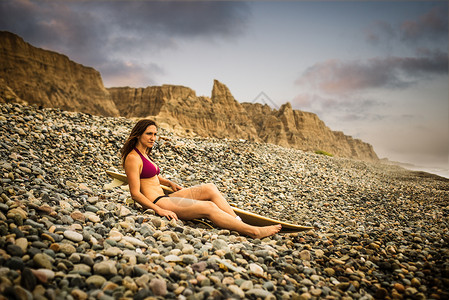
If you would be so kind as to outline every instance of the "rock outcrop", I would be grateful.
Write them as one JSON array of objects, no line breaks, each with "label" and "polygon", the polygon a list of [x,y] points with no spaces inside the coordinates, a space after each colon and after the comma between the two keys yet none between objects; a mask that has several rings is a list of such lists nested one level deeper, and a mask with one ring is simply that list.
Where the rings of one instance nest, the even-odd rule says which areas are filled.
[{"label": "rock outcrop", "polygon": [[180,86],[168,85],[148,87],[144,89],[140,88],[110,88],[109,91],[121,115],[127,117],[145,117],[150,116],[159,121],[170,125],[172,129],[180,128],[182,130],[203,136],[207,136],[221,138],[231,138],[236,139],[241,138],[249,140],[262,141],[257,138],[257,134],[253,126],[249,126],[246,111],[234,98],[226,86],[215,80],[211,98],[205,97],[197,97],[195,92],[191,88]]},{"label": "rock outcrop", "polygon": [[0,31],[0,103],[17,102],[23,104],[27,103],[105,116],[144,117],[150,116],[164,126],[187,134],[220,138],[241,139],[258,142],[263,142],[310,151],[322,150],[338,156],[364,160],[377,160],[378,158],[371,145],[359,140],[331,130],[314,114],[293,109],[288,102],[278,110],[274,110],[266,105],[243,103],[236,101],[228,88],[215,79],[210,98],[196,95],[195,91],[187,87],[171,85],[153,86],[145,88],[120,87],[106,89],[103,84],[100,73],[94,69],[74,62],[64,55],[34,47],[16,35],[8,32]]},{"label": "rock outcrop", "polygon": [[127,117],[151,117],[162,123],[169,124],[172,129],[178,129],[203,136],[208,136],[220,138],[244,139],[257,142],[264,142],[309,151],[322,150],[341,157],[348,157],[363,160],[377,160],[378,158],[371,145],[359,140],[331,130],[315,114],[292,109],[291,103],[284,104],[279,110],[274,110],[266,105],[245,103],[241,104],[235,100],[228,88],[215,79],[211,97],[197,97],[192,89],[181,86],[166,85],[143,88],[110,88],[109,91],[121,115]]},{"label": "rock outcrop", "polygon": [[2,85],[2,94],[8,86],[8,94],[13,93],[17,97],[29,103],[47,107],[54,107],[72,111],[77,111],[108,116],[119,116],[118,111],[104,86],[99,72],[92,68],[71,61],[67,56],[35,47],[27,43],[20,37],[10,32],[0,31],[0,77],[5,81]]}]

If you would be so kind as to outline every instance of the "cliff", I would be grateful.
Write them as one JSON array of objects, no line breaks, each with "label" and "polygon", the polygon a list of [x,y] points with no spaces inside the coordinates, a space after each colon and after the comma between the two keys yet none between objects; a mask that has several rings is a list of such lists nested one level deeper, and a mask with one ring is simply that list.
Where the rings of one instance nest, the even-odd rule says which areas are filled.
[{"label": "cliff", "polygon": [[234,98],[226,86],[215,80],[211,98],[205,97],[198,97],[194,91],[187,87],[170,85],[156,86],[144,88],[110,88],[109,91],[114,102],[119,110],[121,115],[127,117],[143,117],[150,116],[160,122],[167,123],[172,128],[195,133],[201,136],[207,136],[221,138],[231,138],[236,139],[240,138],[259,141],[255,128],[247,125],[248,120],[245,109]]},{"label": "cliff", "polygon": [[277,144],[286,147],[290,147],[308,151],[313,151],[322,150],[341,157],[348,157],[363,160],[379,160],[371,145],[362,141],[343,134],[343,132],[333,131],[326,126],[315,114],[298,110],[293,110],[290,103],[282,105],[279,111],[273,110],[266,105],[243,103],[249,117],[253,122],[256,127],[257,132],[262,141],[269,143]]},{"label": "cliff", "polygon": [[[66,110],[77,111],[108,116],[119,116],[118,111],[111,99],[108,91],[104,88],[100,73],[94,69],[71,61],[68,57],[54,52],[34,47],[18,36],[9,32],[0,31],[0,77],[5,82],[1,84],[2,91],[21,99],[29,103],[47,107],[54,107]],[[7,102],[3,96],[0,101]]]},{"label": "cliff", "polygon": [[166,123],[173,129],[177,129],[203,136],[208,136],[220,138],[243,139],[259,142],[264,142],[309,151],[322,150],[341,157],[348,157],[363,160],[379,160],[371,145],[359,140],[331,130],[315,114],[292,109],[289,103],[283,105],[279,110],[273,110],[266,105],[245,103],[241,104],[235,100],[228,88],[215,79],[211,97],[197,97],[192,89],[181,86],[166,85],[143,88],[110,88],[109,91],[121,115],[127,117],[151,117],[162,123]]},{"label": "cliff", "polygon": [[182,86],[166,85],[141,88],[121,87],[105,89],[99,71],[74,62],[64,55],[34,47],[12,33],[0,31],[0,103],[17,102],[23,104],[33,104],[106,116],[145,117],[150,116],[164,126],[180,132],[195,135],[234,139],[244,139],[257,142],[263,142],[310,151],[323,150],[337,156],[365,160],[374,160],[378,159],[371,145],[364,142],[331,130],[314,114],[292,109],[288,102],[278,110],[273,110],[269,107],[258,104],[239,103],[224,84],[214,81],[211,97],[199,97],[192,89]]}]

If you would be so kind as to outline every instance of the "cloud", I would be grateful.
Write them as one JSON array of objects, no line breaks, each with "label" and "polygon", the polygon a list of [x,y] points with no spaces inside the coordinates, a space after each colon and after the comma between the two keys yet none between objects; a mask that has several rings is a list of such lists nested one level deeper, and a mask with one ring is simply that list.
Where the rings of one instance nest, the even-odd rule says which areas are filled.
[{"label": "cloud", "polygon": [[444,75],[448,74],[448,57],[446,53],[436,52],[430,53],[426,52],[430,55],[421,57],[398,57],[374,58],[364,61],[344,61],[335,59],[317,63],[305,70],[301,76],[294,82],[299,85],[309,85],[325,93],[342,95],[363,90],[382,88],[391,89],[404,88],[413,84],[418,80],[425,79],[435,75]]},{"label": "cloud", "polygon": [[[41,47],[67,55],[74,61],[97,68],[104,74],[109,74],[109,70],[115,67],[107,65],[112,62],[125,67],[130,57],[142,63],[144,58],[151,60],[151,53],[179,48],[182,40],[200,39],[210,42],[215,42],[238,37],[244,32],[250,15],[249,5],[241,2],[173,1],[41,1],[19,0],[0,0],[0,30],[7,30],[19,35],[34,46]],[[144,62],[151,65],[151,62]]]},{"label": "cloud", "polygon": [[143,64],[135,62],[118,60],[116,61],[110,61],[99,67],[101,70],[101,75],[104,80],[104,85],[108,87],[128,86],[137,87],[145,87],[151,85],[155,85],[158,83],[153,79],[164,73],[164,71],[158,64]]},{"label": "cloud", "polygon": [[414,47],[418,44],[425,42],[429,42],[434,43],[444,41],[447,48],[448,28],[448,24],[447,5],[438,5],[414,19],[406,20],[400,23],[394,24],[381,20],[376,21],[367,28],[365,30],[365,38],[370,44],[377,45],[391,45],[392,40],[396,43],[399,40],[410,46]]},{"label": "cloud", "polygon": [[403,40],[414,42],[418,39],[433,39],[442,37],[447,39],[448,29],[448,22],[447,5],[446,8],[442,7],[435,7],[428,12],[422,15],[416,20],[408,20],[403,22],[400,27],[400,35]]},{"label": "cloud", "polygon": [[314,112],[314,113],[332,123],[332,126],[336,123],[348,122],[364,120],[365,121],[378,121],[383,119],[385,117],[375,112],[380,108],[381,110],[385,105],[385,103],[381,101],[366,97],[329,97],[311,93],[300,93],[292,101],[292,107],[302,110]]}]

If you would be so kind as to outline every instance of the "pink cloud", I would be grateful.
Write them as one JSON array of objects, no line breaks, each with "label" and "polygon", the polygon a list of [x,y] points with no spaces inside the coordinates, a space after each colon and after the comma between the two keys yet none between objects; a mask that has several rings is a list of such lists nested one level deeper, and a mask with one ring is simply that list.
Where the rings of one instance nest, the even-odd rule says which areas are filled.
[{"label": "pink cloud", "polygon": [[382,88],[393,89],[406,87],[412,84],[417,80],[426,78],[432,75],[444,75],[448,73],[448,58],[446,54],[438,52],[434,52],[424,57],[398,57],[374,58],[363,61],[344,61],[335,59],[317,63],[306,70],[295,82],[297,85],[307,85],[326,93],[331,94],[345,94],[367,89]]}]

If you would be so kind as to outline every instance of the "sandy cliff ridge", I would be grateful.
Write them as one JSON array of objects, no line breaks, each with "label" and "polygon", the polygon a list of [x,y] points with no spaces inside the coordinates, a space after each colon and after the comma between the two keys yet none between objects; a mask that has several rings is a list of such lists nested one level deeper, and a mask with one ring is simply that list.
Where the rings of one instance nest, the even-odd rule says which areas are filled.
[{"label": "sandy cliff ridge", "polygon": [[215,79],[212,90],[211,97],[197,96],[194,90],[187,87],[173,85],[151,86],[144,88],[122,87],[105,89],[99,72],[92,68],[81,65],[58,53],[37,48],[27,43],[20,37],[10,32],[0,31],[0,103],[15,102],[46,107],[52,107],[104,116],[147,117],[151,116],[159,122],[180,132],[220,138],[241,139],[258,142],[264,142],[309,151],[323,150],[337,156],[365,160],[379,160],[371,145],[362,141],[329,129],[315,114],[293,109],[289,103],[285,104],[277,111],[265,105],[244,103],[239,103],[224,84]]},{"label": "sandy cliff ridge", "polygon": [[123,116],[130,117],[143,117],[150,116],[161,122],[171,124],[171,128],[178,128],[190,131],[202,136],[210,136],[220,138],[245,139],[257,142],[264,142],[309,151],[323,150],[341,157],[347,157],[364,160],[379,160],[371,145],[362,141],[329,129],[315,114],[293,109],[290,103],[284,104],[279,110],[275,110],[266,105],[245,103],[240,103],[236,101],[227,87],[215,79],[210,99],[206,97],[197,97],[194,91],[188,87],[168,85],[147,87],[143,89],[126,87],[108,89],[114,102]]},{"label": "sandy cliff ridge", "polygon": [[[74,62],[64,55],[32,46],[16,35],[5,31],[0,31],[0,76],[4,81],[5,85],[21,99],[29,103],[47,107],[54,107],[66,110],[74,110],[94,114],[100,114],[106,116],[119,116],[119,113],[104,86],[99,72],[92,68]],[[7,102],[2,97],[0,101]]]}]

